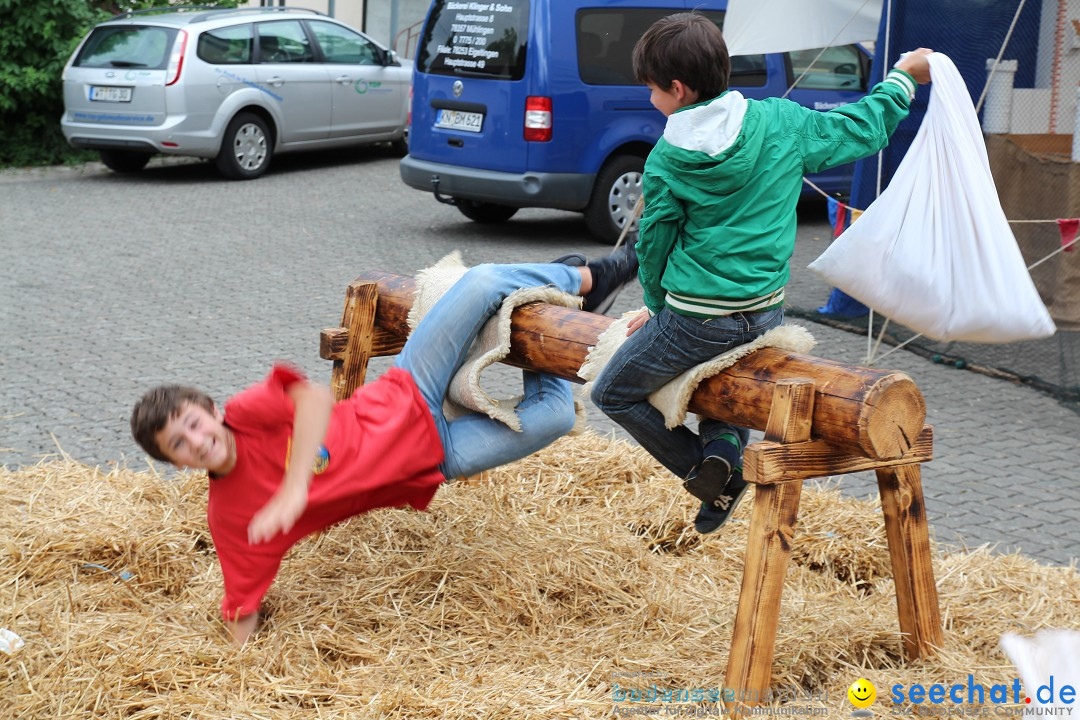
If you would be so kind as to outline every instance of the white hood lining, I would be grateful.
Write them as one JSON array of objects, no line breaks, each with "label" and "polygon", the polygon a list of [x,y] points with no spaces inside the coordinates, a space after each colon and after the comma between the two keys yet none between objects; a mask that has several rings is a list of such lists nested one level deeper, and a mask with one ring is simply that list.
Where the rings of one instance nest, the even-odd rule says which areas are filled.
[{"label": "white hood lining", "polygon": [[674,113],[668,119],[663,136],[669,144],[687,150],[703,152],[715,157],[730,147],[737,138],[742,126],[747,107],[747,100],[737,91],[730,91],[708,104]]}]

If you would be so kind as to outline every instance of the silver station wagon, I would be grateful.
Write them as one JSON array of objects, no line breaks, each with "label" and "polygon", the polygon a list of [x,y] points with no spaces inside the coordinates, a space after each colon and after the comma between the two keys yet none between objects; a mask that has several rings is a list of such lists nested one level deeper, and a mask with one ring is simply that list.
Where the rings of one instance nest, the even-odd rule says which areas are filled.
[{"label": "silver station wagon", "polygon": [[98,150],[105,165],[117,172],[137,172],[157,153],[211,158],[222,175],[235,179],[253,179],[265,173],[274,153],[388,141],[405,150],[412,65],[352,28],[313,10],[270,7],[215,10],[128,12],[95,27],[70,58],[63,73],[65,111],[61,121],[65,137],[73,147]]}]

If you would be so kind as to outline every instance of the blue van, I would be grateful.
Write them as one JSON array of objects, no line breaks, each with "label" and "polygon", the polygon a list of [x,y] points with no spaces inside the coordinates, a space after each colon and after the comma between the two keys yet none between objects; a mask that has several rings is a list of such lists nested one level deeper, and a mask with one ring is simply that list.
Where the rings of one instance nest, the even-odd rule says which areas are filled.
[{"label": "blue van", "polygon": [[[649,90],[634,80],[631,55],[636,41],[655,20],[678,11],[698,10],[722,27],[727,0],[434,0],[425,21],[415,60],[409,153],[400,163],[403,182],[454,205],[467,217],[482,224],[508,221],[522,206],[583,211],[589,231],[599,240],[614,243],[627,222],[635,229],[634,209],[639,196],[645,158],[662,133],[666,118],[649,104]],[[862,98],[868,87],[870,56],[858,45],[732,58],[731,86],[750,99],[782,95],[795,83],[788,97],[808,107],[824,111]],[[845,166],[809,178],[828,193],[848,193],[854,165]]]}]

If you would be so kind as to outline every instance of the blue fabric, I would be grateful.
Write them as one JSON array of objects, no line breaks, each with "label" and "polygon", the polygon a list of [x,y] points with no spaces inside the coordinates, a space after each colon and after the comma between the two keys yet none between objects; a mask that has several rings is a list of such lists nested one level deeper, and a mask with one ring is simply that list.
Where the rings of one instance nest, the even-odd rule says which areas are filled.
[{"label": "blue fabric", "polygon": [[668,430],[661,412],[648,403],[648,395],[687,370],[754,339],[783,321],[783,308],[754,313],[740,313],[708,319],[702,319],[681,315],[665,308],[629,337],[615,353],[594,384],[591,396],[594,403],[632,436],[662,464],[679,478],[685,478],[703,458],[703,446],[727,432],[743,438],[745,430],[725,422],[706,420],[699,423],[700,437],[684,425]]},{"label": "blue fabric", "polygon": [[869,308],[857,300],[851,297],[839,289],[833,288],[826,304],[816,309],[818,313],[847,319],[865,316],[869,313]]},{"label": "blue fabric", "polygon": [[[885,70],[893,66],[902,53],[922,46],[948,54],[960,72],[975,103],[978,99],[986,82],[986,59],[997,57],[1021,0],[1004,0],[996,2],[970,2],[918,0],[886,0],[876,43],[876,50],[871,69],[871,84],[883,78]],[[1033,87],[1042,0],[1027,0],[1002,59],[1020,59],[1014,87]],[[883,153],[882,189],[887,186],[914,138],[927,108],[930,90],[922,86],[917,92],[907,119],[901,122]],[[851,206],[861,209],[868,207],[877,196],[877,155],[856,162],[851,195]],[[887,15],[891,3],[891,18],[888,46],[885,41]]]},{"label": "blue fabric", "polygon": [[473,267],[440,298],[415,329],[394,364],[410,373],[431,411],[445,452],[440,471],[449,479],[471,475],[524,457],[544,447],[571,430],[576,420],[571,385],[567,380],[523,370],[524,397],[517,409],[522,431],[514,431],[502,422],[475,413],[449,421],[443,413],[443,400],[452,378],[465,359],[470,346],[487,320],[496,313],[508,295],[521,288],[551,286],[570,293],[579,292],[581,276],[577,269],[561,264],[486,265]]}]

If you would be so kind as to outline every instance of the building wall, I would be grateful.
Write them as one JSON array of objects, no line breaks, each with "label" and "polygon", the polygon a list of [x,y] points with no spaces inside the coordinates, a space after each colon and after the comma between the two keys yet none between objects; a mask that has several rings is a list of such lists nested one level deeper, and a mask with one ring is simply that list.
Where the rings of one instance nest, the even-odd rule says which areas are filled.
[{"label": "building wall", "polygon": [[[285,0],[287,6],[308,8],[330,15],[362,31],[384,46],[391,46],[391,20],[393,0]],[[397,36],[396,51],[406,57],[413,57],[420,26],[426,16],[431,0],[396,0],[398,7]],[[241,5],[257,7],[263,4],[281,5],[280,0],[248,0]]]},{"label": "building wall", "polygon": [[[1048,111],[1045,127],[1033,131],[1038,132],[1072,134],[1076,109],[1076,88],[1080,83],[1080,0],[1043,0],[1039,36],[1039,47],[1036,70],[1036,88],[1049,90]],[[1016,132],[1033,132],[1031,126],[1025,122]],[[1014,98],[1014,108],[1024,102],[1022,98]],[[1031,58],[1017,58],[1021,62],[1031,62]]]},{"label": "building wall", "polygon": [[[425,18],[430,5],[430,0],[397,0],[398,12],[396,39],[393,49],[403,56],[411,58],[415,56],[414,50],[420,29],[420,25]],[[367,33],[379,42],[390,45],[392,0],[371,0],[367,5],[366,21]]]},{"label": "building wall", "polygon": [[[363,30],[365,0],[288,0],[283,4],[293,7],[301,7],[316,10],[325,14],[331,15],[337,19],[359,30]],[[260,2],[260,0],[249,0],[240,4],[255,7],[265,4],[281,5],[276,1]],[[383,38],[373,35],[374,39],[380,43],[384,42]],[[387,2],[390,0],[373,0],[377,2]]]},{"label": "building wall", "polygon": [[[989,132],[1019,134],[1072,135],[1076,121],[1077,103],[1077,88],[1080,84],[1080,0],[1044,0],[1041,9],[1036,57],[1026,56],[1024,52],[1007,47],[1002,59],[1017,62],[1016,77],[1020,77],[1034,65],[1034,87],[1016,87],[1009,98],[1000,96],[1001,86],[997,76],[991,81],[984,112],[984,127]],[[1005,123],[1001,122],[1001,108],[1011,117]]]}]

